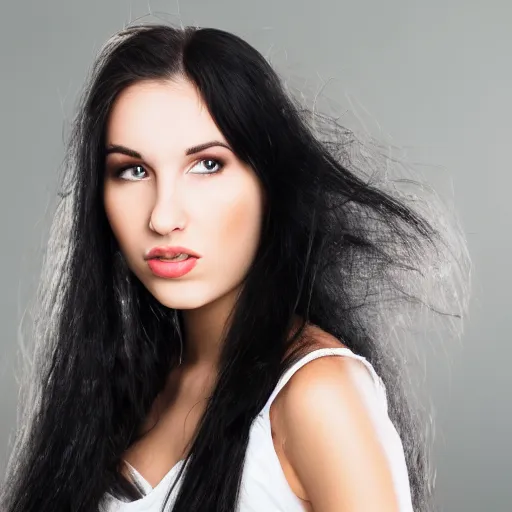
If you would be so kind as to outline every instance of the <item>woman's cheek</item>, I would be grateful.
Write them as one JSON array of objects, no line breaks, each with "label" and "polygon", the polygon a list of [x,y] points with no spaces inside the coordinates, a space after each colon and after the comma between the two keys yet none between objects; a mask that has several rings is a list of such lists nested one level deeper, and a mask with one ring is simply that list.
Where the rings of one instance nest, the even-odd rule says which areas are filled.
[{"label": "woman's cheek", "polygon": [[[261,217],[261,212],[257,201],[250,196],[245,196],[245,200],[241,196],[233,201],[227,210],[222,224],[224,233],[223,237],[227,241],[223,245],[239,253],[239,257],[245,260],[252,260],[256,250],[259,240]],[[246,265],[251,263],[246,261]]]}]

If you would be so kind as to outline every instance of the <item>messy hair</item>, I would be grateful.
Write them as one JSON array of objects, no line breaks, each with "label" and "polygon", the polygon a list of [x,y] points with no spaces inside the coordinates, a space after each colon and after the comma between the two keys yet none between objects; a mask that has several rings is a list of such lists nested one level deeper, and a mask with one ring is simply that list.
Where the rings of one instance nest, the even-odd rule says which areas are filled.
[{"label": "messy hair", "polygon": [[[415,511],[427,512],[433,508],[433,469],[430,452],[431,412],[413,395],[415,326],[418,319],[439,317],[450,322],[450,333],[459,334],[468,296],[469,259],[463,232],[434,193],[411,180],[391,177],[387,158],[361,142],[353,131],[342,127],[335,118],[301,104],[265,58],[242,38],[220,29],[139,24],[120,31],[103,46],[88,77],[70,133],[60,191],[33,313],[32,343],[21,389],[19,423],[2,494],[2,510],[9,512],[99,511],[106,492],[125,501],[140,498],[140,492],[121,472],[123,452],[138,439],[140,428],[168,375],[178,365],[182,341],[180,312],[163,306],[145,288],[128,267],[108,223],[102,200],[106,123],[114,101],[125,87],[145,80],[172,81],[183,78],[194,85],[211,116],[239,159],[250,165],[264,188],[267,207],[258,251],[244,281],[223,340],[218,379],[178,479],[182,481],[173,508],[174,512],[235,511],[250,428],[284,371],[309,349],[304,325],[312,322],[373,364],[387,388],[389,415],[403,443]],[[290,339],[293,314],[304,320],[300,330]]]}]

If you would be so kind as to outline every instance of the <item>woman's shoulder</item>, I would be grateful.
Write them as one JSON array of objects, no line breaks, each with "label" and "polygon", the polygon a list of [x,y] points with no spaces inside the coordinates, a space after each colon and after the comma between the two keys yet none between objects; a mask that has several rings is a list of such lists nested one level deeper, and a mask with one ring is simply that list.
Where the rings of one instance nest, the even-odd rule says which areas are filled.
[{"label": "woman's shoulder", "polygon": [[[314,341],[310,349],[299,361],[307,362],[294,371],[274,401],[271,419],[276,441],[283,449],[283,454],[300,483],[299,487],[315,505],[315,497],[324,496],[321,500],[340,505],[350,495],[354,496],[366,488],[368,475],[376,489],[375,495],[385,503],[393,502],[392,479],[386,461],[385,453],[379,441],[378,428],[375,421],[386,423],[388,416],[379,385],[379,379],[369,362],[354,353],[338,339],[314,325],[309,325],[307,333]],[[359,502],[362,508],[371,504],[363,499]],[[349,357],[329,357],[339,355]]]},{"label": "woman's shoulder", "polygon": [[[345,344],[339,339],[313,323],[307,323],[298,343],[289,349],[288,355],[300,345],[299,356],[292,368],[292,373],[279,395],[281,397],[285,396],[292,388],[298,388],[319,383],[323,380],[338,376],[340,371],[347,379],[350,375],[354,378],[357,374],[358,379],[367,380],[369,375],[372,381],[375,376],[373,367],[365,358],[356,354]],[[346,357],[323,357],[333,355]]]},{"label": "woman's shoulder", "polygon": [[[289,371],[291,375],[286,378],[286,383],[276,397],[276,402],[283,402],[290,393],[299,394],[306,388],[310,389],[316,386],[321,385],[333,380],[338,384],[340,379],[344,381],[356,379],[358,383],[366,381],[374,386],[377,375],[371,364],[363,357],[355,353],[342,341],[315,324],[307,322],[301,337],[297,344],[290,348],[288,354],[301,345],[300,355]],[[324,357],[333,355],[343,357]]]},{"label": "woman's shoulder", "polygon": [[283,376],[282,380],[278,386],[278,392],[273,401],[274,411],[298,410],[302,407],[307,405],[307,397],[314,399],[319,392],[324,391],[344,394],[345,400],[364,400],[367,404],[369,399],[372,403],[378,402],[387,408],[386,390],[383,382],[372,365],[366,358],[355,353],[349,347],[336,337],[314,324],[308,323],[305,327],[302,338],[307,340],[306,348],[302,352],[296,361]]}]

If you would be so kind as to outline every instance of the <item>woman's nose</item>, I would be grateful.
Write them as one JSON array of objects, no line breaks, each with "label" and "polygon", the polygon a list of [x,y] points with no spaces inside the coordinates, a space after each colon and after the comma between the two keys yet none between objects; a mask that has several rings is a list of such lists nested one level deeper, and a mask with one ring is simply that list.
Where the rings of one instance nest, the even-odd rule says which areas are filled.
[{"label": "woman's nose", "polygon": [[171,192],[167,189],[166,191],[159,192],[149,220],[149,228],[153,231],[161,235],[165,235],[177,229],[183,229],[185,225],[185,213],[182,208],[179,193],[176,189]]}]

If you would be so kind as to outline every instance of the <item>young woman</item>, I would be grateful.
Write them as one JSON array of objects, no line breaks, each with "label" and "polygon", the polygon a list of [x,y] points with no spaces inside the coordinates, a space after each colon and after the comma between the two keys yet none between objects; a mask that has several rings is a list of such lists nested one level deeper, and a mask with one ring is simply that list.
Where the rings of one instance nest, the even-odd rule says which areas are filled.
[{"label": "young woman", "polygon": [[444,235],[413,208],[349,170],[347,133],[334,145],[316,135],[265,59],[242,39],[221,30],[148,25],[123,30],[105,45],[95,64],[70,139],[64,189],[51,234],[34,333],[37,341],[28,393],[3,492],[3,512],[155,511],[396,512],[431,510],[431,494],[428,452],[418,407],[407,396],[406,368],[384,327],[394,305],[415,303],[409,284],[433,269],[421,266],[442,251]]}]

